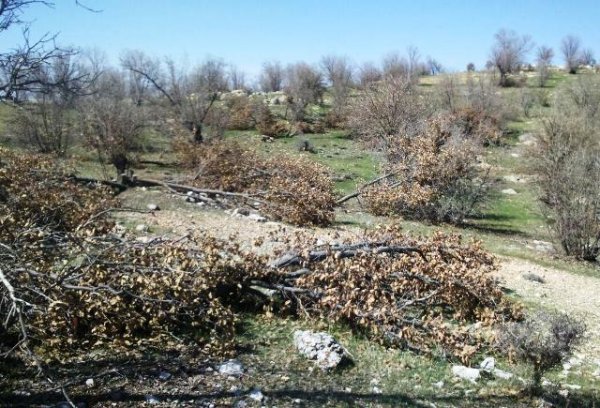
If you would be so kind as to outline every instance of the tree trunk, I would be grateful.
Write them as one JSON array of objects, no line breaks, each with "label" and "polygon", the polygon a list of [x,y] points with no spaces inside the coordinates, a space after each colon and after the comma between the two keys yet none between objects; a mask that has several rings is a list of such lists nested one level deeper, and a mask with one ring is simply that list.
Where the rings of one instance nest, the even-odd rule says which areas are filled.
[{"label": "tree trunk", "polygon": [[202,124],[200,123],[195,123],[192,130],[193,132],[194,142],[199,144],[204,142],[202,141],[204,141],[202,133]]}]

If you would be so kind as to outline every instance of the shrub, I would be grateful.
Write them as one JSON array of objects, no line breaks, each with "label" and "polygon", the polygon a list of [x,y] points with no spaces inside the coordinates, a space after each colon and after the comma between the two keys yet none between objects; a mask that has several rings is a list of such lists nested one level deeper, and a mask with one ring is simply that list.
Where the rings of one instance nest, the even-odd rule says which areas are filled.
[{"label": "shrub", "polygon": [[533,151],[534,165],[543,194],[542,200],[548,210],[552,221],[551,225],[566,254],[582,259],[592,261],[596,260],[600,254],[600,183],[600,162],[597,157],[600,153],[599,133],[591,120],[574,114],[567,115],[556,114],[544,122],[542,129],[538,134],[536,147]]},{"label": "shrub", "polygon": [[541,391],[541,381],[544,373],[562,363],[572,354],[573,350],[581,341],[586,328],[582,321],[566,314],[550,314],[541,312],[531,316],[522,322],[515,322],[507,324],[503,327],[499,334],[498,344],[501,349],[510,353],[514,357],[526,363],[531,364],[533,370],[531,390],[537,394]]},{"label": "shrub", "polygon": [[276,138],[281,137],[285,137],[289,136],[290,132],[290,126],[286,123],[275,119],[269,108],[266,104],[262,104],[258,109],[256,123],[256,128],[258,132],[264,135]]},{"label": "shrub", "polygon": [[240,96],[235,96],[228,98],[226,103],[229,113],[228,129],[233,130],[248,130],[254,128],[256,125],[257,115],[261,102],[253,100],[245,95]]},{"label": "shrub", "polygon": [[383,215],[396,214],[413,219],[426,219],[437,222],[462,223],[466,217],[473,213],[476,205],[484,198],[486,190],[485,176],[481,175],[475,158],[480,150],[480,144],[476,139],[472,140],[466,137],[460,128],[455,126],[453,117],[437,117],[426,122],[426,128],[423,133],[411,138],[397,138],[396,145],[388,149],[388,161],[385,171],[391,175],[386,181],[367,188],[362,194],[372,213]]}]

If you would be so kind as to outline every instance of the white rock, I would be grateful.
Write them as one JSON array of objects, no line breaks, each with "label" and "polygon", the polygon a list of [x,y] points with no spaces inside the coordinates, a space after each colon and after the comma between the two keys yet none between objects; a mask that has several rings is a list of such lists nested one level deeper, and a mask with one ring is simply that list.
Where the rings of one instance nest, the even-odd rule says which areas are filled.
[{"label": "white rock", "polygon": [[159,211],[160,209],[160,207],[156,204],[151,203],[146,206],[148,210],[153,211]]},{"label": "white rock", "polygon": [[94,379],[92,378],[90,378],[86,380],[85,383],[88,388],[93,388],[95,385]]},{"label": "white rock", "polygon": [[224,376],[228,376],[239,377],[243,375],[243,366],[241,362],[232,359],[219,365],[218,370],[219,374]]},{"label": "white rock", "polygon": [[573,390],[580,390],[582,387],[580,385],[572,384],[563,384],[562,387],[566,389]]},{"label": "white rock", "polygon": [[474,383],[481,377],[480,370],[478,369],[468,367],[460,365],[452,365],[452,371],[453,375],[462,379],[467,380]]},{"label": "white rock", "polygon": [[264,399],[264,395],[263,394],[260,390],[256,389],[255,389],[248,394],[248,397],[251,398],[251,399],[259,402],[263,400]]},{"label": "white rock", "polygon": [[258,214],[252,213],[253,214],[249,214],[247,218],[254,221],[259,222],[265,222],[266,220],[266,218]]},{"label": "white rock", "polygon": [[439,381],[433,384],[434,387],[439,389],[443,388],[444,384],[444,381]]},{"label": "white rock", "polygon": [[146,224],[138,224],[137,226],[136,224],[135,230],[138,232],[147,232],[149,228],[148,227]]},{"label": "white rock", "polygon": [[492,372],[495,368],[495,359],[492,357],[486,357],[480,364],[480,369],[487,372]]},{"label": "white rock", "polygon": [[379,387],[375,386],[372,388],[372,392],[375,394],[382,394],[382,390]]},{"label": "white rock", "polygon": [[336,367],[345,360],[352,361],[351,357],[347,350],[335,340],[329,333],[319,332],[303,331],[299,330],[294,332],[294,344],[300,354],[310,359],[315,360],[318,366],[323,370],[328,370]]},{"label": "white rock", "polygon": [[506,380],[511,379],[513,376],[513,374],[509,372],[504,371],[497,368],[495,368],[492,373],[497,378],[503,379]]},{"label": "white rock", "polygon": [[513,189],[508,188],[510,189],[505,189],[501,190],[502,193],[508,195],[514,195],[519,194]]}]

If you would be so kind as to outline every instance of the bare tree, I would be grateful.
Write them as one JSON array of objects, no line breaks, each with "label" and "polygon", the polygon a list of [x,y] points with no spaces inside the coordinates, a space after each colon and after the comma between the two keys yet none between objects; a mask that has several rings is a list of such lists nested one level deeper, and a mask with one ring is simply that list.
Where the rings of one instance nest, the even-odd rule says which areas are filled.
[{"label": "bare tree", "polygon": [[139,139],[147,123],[147,117],[144,107],[137,105],[128,94],[125,73],[114,70],[105,70],[97,82],[95,92],[78,105],[81,118],[81,129],[91,147],[95,149],[101,163],[107,163],[113,165],[117,171],[117,175],[123,174],[131,164],[132,160],[131,154],[139,145]]},{"label": "bare tree", "polygon": [[410,62],[404,57],[399,55],[399,54],[395,52],[387,55],[383,58],[382,62],[383,74],[385,77],[400,78],[410,76],[411,70]]},{"label": "bare tree", "polygon": [[413,46],[409,46],[407,49],[408,61],[409,72],[411,76],[416,76],[420,75],[423,71],[423,65],[421,62],[421,56],[419,51],[417,47]]},{"label": "bare tree", "polygon": [[544,87],[546,84],[550,74],[549,69],[552,63],[552,60],[554,56],[554,51],[549,47],[545,46],[541,46],[537,49],[536,56],[536,62],[538,73],[538,83],[540,87]]},{"label": "bare tree", "polygon": [[360,86],[364,89],[373,84],[381,80],[382,78],[382,71],[371,62],[364,62],[360,68],[358,74],[358,79]]},{"label": "bare tree", "polygon": [[364,92],[353,103],[349,117],[349,123],[354,133],[358,135],[364,140],[375,146],[380,147],[385,151],[389,151],[397,138],[408,138],[417,133],[419,126],[426,114],[426,109],[413,81],[406,76],[401,78],[388,77],[366,88]]},{"label": "bare tree", "polygon": [[92,72],[93,68],[85,66],[80,59],[70,55],[66,55],[48,62],[39,74],[40,78],[44,78],[44,83],[59,84],[55,86],[46,85],[46,89],[28,96],[28,103],[17,106],[10,122],[13,134],[29,147],[43,153],[53,153],[61,156],[66,154],[76,134],[76,116],[73,111],[80,97],[92,91],[92,86],[98,75]]},{"label": "bare tree", "polygon": [[322,100],[324,89],[322,74],[314,67],[304,62],[300,62],[287,67],[287,84],[285,88],[286,95],[288,96],[288,103],[291,108],[294,120],[299,121],[303,120],[305,116],[307,106],[312,103],[320,103]]},{"label": "bare tree", "polygon": [[[73,86],[65,82],[72,78],[67,76],[59,76],[51,77],[47,76],[47,66],[55,60],[59,60],[77,53],[71,49],[58,47],[55,42],[56,36],[48,34],[36,40],[31,40],[29,28],[25,25],[23,32],[23,43],[15,48],[0,53],[0,101],[23,102],[26,98],[35,93],[45,92],[54,87],[66,87]],[[0,5],[0,33],[14,26],[23,26],[22,15],[27,7],[38,4],[49,6],[53,6],[53,1],[35,0],[1,0]]]},{"label": "bare tree", "polygon": [[229,70],[229,83],[232,90],[246,90],[247,87],[246,82],[246,77],[244,72],[234,65],[230,65]]},{"label": "bare tree", "polygon": [[339,113],[346,105],[353,82],[353,69],[351,64],[347,58],[333,55],[329,55],[322,58],[321,63],[326,78],[330,86],[330,90],[333,100],[332,109],[335,113]]},{"label": "bare tree", "polygon": [[438,75],[444,71],[442,64],[437,60],[436,59],[431,57],[427,57],[427,63],[428,73],[433,76]]},{"label": "bare tree", "polygon": [[581,55],[581,63],[584,65],[590,66],[594,66],[596,63],[596,59],[595,61],[593,50],[589,48],[582,50]]},{"label": "bare tree", "polygon": [[259,78],[259,83],[262,91],[267,92],[276,92],[282,90],[285,77],[285,73],[282,66],[279,62],[276,61],[272,62],[267,62],[263,64],[263,68]]},{"label": "bare tree", "polygon": [[448,74],[443,76],[440,82],[440,85],[437,89],[439,96],[441,107],[450,111],[453,112],[455,111],[457,107],[459,86],[458,82],[454,75]]},{"label": "bare tree", "polygon": [[576,74],[578,68],[581,62],[581,55],[580,53],[581,43],[579,38],[572,35],[569,35],[562,39],[561,46],[561,53],[562,53],[566,68],[570,74]]},{"label": "bare tree", "polygon": [[226,69],[226,65],[221,59],[209,58],[202,63],[192,74],[190,79],[196,82],[195,87],[211,94],[213,93],[224,92],[228,90],[228,83]]},{"label": "bare tree", "polygon": [[519,36],[515,31],[502,29],[495,34],[495,42],[491,51],[491,60],[500,73],[500,77],[499,86],[509,86],[510,82],[508,78],[508,75],[517,71],[524,63],[526,57],[532,46],[532,43],[529,36]]},{"label": "bare tree", "polygon": [[137,75],[157,92],[161,97],[167,101],[172,113],[178,118],[180,124],[192,132],[194,142],[199,143],[204,141],[203,126],[218,96],[220,90],[226,89],[226,78],[223,65],[217,60],[209,60],[191,72],[178,68],[174,61],[168,59],[163,62],[146,56],[134,58],[129,54],[125,54],[121,59],[122,66],[127,70]]}]

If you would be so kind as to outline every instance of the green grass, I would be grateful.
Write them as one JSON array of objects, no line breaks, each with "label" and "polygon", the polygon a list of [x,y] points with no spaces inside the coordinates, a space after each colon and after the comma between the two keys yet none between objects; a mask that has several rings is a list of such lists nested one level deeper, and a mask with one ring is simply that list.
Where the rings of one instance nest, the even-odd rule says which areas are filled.
[{"label": "green grass", "polygon": [[[250,389],[259,388],[269,398],[268,405],[287,406],[294,404],[294,399],[299,399],[304,407],[333,406],[337,407],[364,406],[424,407],[428,406],[445,407],[495,407],[500,406],[523,407],[530,406],[532,400],[520,394],[525,385],[518,378],[529,378],[530,372],[528,366],[510,363],[501,357],[497,359],[497,367],[516,375],[512,380],[482,379],[476,384],[454,378],[451,372],[452,363],[442,358],[424,356],[379,345],[362,336],[354,334],[346,327],[321,321],[300,321],[289,319],[249,317],[244,320],[244,330],[239,339],[250,351],[240,356],[242,362],[260,375],[250,375],[244,384]],[[328,373],[323,372],[295,351],[292,340],[294,330],[326,330],[348,349],[354,359],[354,364]],[[589,377],[587,366],[580,375],[572,375],[567,378],[569,384],[577,384],[582,386],[581,394],[594,396],[595,384]],[[552,382],[566,381],[554,370],[545,376]],[[475,365],[484,357],[479,355]]]}]

